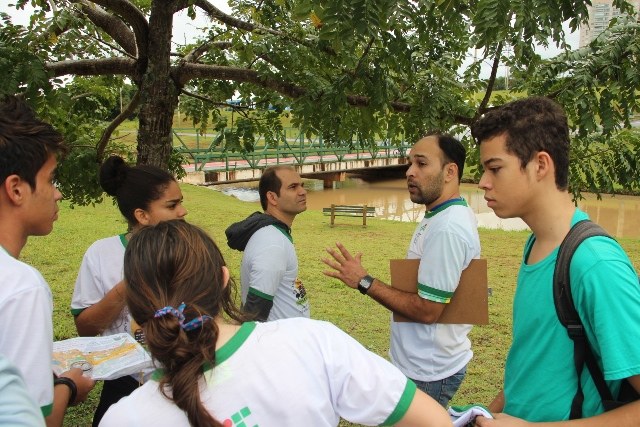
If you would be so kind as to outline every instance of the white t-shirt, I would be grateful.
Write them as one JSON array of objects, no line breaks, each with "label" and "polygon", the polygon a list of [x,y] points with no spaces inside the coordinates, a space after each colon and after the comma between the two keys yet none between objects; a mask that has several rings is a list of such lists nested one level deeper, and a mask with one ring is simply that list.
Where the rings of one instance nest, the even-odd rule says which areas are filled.
[{"label": "white t-shirt", "polygon": [[[125,233],[96,241],[89,247],[84,256],[76,282],[71,304],[71,311],[74,316],[78,315],[85,309],[101,301],[110,290],[124,278],[123,266],[124,262],[124,255],[127,243]],[[139,341],[143,341],[143,333],[141,327],[136,324],[131,317],[126,305],[114,322],[105,329],[100,335],[107,336],[125,332],[130,334]],[[136,381],[145,381],[153,370],[151,367],[142,371],[143,377],[139,374],[131,375]]]},{"label": "white t-shirt", "polygon": [[50,288],[40,273],[32,267],[14,258],[0,247],[0,351],[19,371],[25,381],[29,394],[41,409],[44,416],[48,416],[52,412],[53,398],[53,381],[52,360],[53,328],[52,324],[53,302]]},{"label": "white t-shirt", "polygon": [[[462,271],[468,266],[472,259],[480,257],[480,244],[475,215],[463,200],[455,201],[427,213],[414,232],[407,255],[407,259],[421,259],[418,274],[418,294],[423,298],[436,302],[447,303],[457,287]],[[390,356],[394,364],[409,378],[422,381],[436,381],[449,377],[463,368],[472,357],[471,344],[467,337],[472,325],[448,324],[427,324],[408,322],[394,322],[392,317]]]},{"label": "white t-shirt", "polygon": [[[415,394],[415,385],[386,360],[368,351],[352,338],[330,323],[307,319],[298,318],[262,323],[246,322],[231,339],[216,351],[217,367],[206,371],[201,384],[201,400],[212,415],[226,426],[294,426],[315,427],[338,426],[340,416],[352,422],[370,425],[393,424],[404,416]],[[186,414],[160,393],[157,381],[150,381],[111,407],[100,423],[100,427],[121,427],[147,425],[160,426],[188,426]]]},{"label": "white t-shirt", "polygon": [[45,422],[40,409],[36,405],[33,399],[28,392],[25,384],[18,370],[0,353],[0,425],[4,426],[19,427],[45,427]]},{"label": "white t-shirt", "polygon": [[[78,315],[85,309],[101,301],[109,291],[124,278],[123,267],[126,242],[125,234],[102,239],[95,242],[85,252],[83,259],[76,281],[71,303],[71,311],[74,316]],[[132,334],[130,323],[130,317],[126,305],[116,320],[100,334],[106,336],[124,332]]]},{"label": "white t-shirt", "polygon": [[293,317],[310,317],[309,302],[305,287],[298,278],[298,262],[296,252],[291,237],[288,233],[273,225],[262,228],[254,233],[251,237],[245,248],[241,266],[241,288],[242,302],[245,303],[249,292],[255,293],[262,298],[272,300],[273,305],[267,321]]}]

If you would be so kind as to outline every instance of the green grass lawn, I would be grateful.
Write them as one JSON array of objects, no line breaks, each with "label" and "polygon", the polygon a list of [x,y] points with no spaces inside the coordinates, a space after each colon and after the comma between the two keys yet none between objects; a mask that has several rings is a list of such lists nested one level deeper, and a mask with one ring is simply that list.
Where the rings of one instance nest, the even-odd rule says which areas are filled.
[{"label": "green grass lawn", "polygon": [[[313,318],[331,321],[353,336],[371,351],[387,357],[389,341],[389,312],[369,298],[322,274],[325,265],[321,263],[325,248],[337,241],[344,242],[352,252],[363,251],[363,263],[372,275],[384,281],[389,281],[389,258],[404,258],[415,224],[369,218],[367,228],[363,228],[355,221],[329,227],[329,218],[316,211],[308,211],[298,216],[293,227],[293,235],[299,259],[300,277],[306,287],[311,299]],[[489,326],[475,326],[471,334],[474,356],[469,366],[467,377],[452,403],[459,404],[475,402],[488,403],[500,388],[505,356],[510,343],[511,319],[511,304],[516,276],[526,232],[508,232],[497,230],[480,230],[483,257],[488,259],[489,283],[494,295],[489,299],[490,321]],[[125,231],[126,225],[116,207],[108,200],[96,206],[70,208],[65,202],[61,205],[60,218],[49,236],[30,239],[22,254],[22,260],[38,268],[51,285],[54,298],[54,335],[56,340],[74,337],[76,333],[69,307],[75,280],[84,252],[93,241]],[[189,211],[188,221],[202,227],[212,235],[222,250],[232,273],[238,278],[241,253],[227,248],[224,230],[228,225],[259,209],[259,204],[243,202],[207,188],[183,185],[185,205]],[[89,426],[100,388],[96,387],[87,403],[69,410],[65,424],[69,426]],[[629,253],[635,266],[640,266],[640,241],[621,238],[620,243]],[[351,425],[343,421],[342,426]]]}]

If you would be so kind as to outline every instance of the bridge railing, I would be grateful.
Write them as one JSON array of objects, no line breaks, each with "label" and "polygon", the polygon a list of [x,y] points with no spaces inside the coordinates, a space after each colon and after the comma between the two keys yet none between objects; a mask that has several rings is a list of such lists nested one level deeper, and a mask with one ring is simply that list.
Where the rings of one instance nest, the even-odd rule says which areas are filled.
[{"label": "bridge railing", "polygon": [[403,141],[400,145],[393,145],[387,140],[378,141],[375,146],[362,146],[357,140],[345,141],[337,145],[325,143],[321,135],[308,138],[297,130],[285,129],[280,136],[278,147],[272,147],[267,144],[262,136],[259,136],[253,146],[253,151],[232,151],[216,146],[215,141],[219,135],[206,137],[200,136],[191,129],[187,132],[183,129],[173,129],[173,136],[174,148],[183,154],[194,166],[195,170],[212,169],[237,170],[262,168],[274,164],[308,164],[334,162],[343,162],[347,160],[354,160],[405,157],[410,146]]}]

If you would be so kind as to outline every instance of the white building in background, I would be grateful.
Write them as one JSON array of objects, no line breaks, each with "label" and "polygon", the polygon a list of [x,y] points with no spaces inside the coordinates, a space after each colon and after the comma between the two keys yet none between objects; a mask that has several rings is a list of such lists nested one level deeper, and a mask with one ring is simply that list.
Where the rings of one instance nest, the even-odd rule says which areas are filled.
[{"label": "white building in background", "polygon": [[[610,20],[621,15],[621,13],[619,9],[613,6],[613,0],[593,0],[591,6],[588,6],[589,12],[589,26],[581,26],[580,33],[579,47],[583,47],[587,45],[608,27]],[[640,10],[640,0],[631,0],[629,1],[633,6],[637,14]]]}]

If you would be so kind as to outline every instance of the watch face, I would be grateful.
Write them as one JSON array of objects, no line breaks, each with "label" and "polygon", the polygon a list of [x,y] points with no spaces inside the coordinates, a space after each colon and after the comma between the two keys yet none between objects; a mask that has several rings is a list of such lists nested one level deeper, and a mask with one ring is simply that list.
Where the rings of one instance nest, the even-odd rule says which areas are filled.
[{"label": "watch face", "polygon": [[359,285],[364,288],[369,288],[371,285],[373,281],[373,278],[369,276],[365,276],[359,281]]},{"label": "watch face", "polygon": [[368,275],[364,277],[358,282],[358,290],[363,294],[367,294],[368,291],[372,284],[374,280],[371,276]]}]

